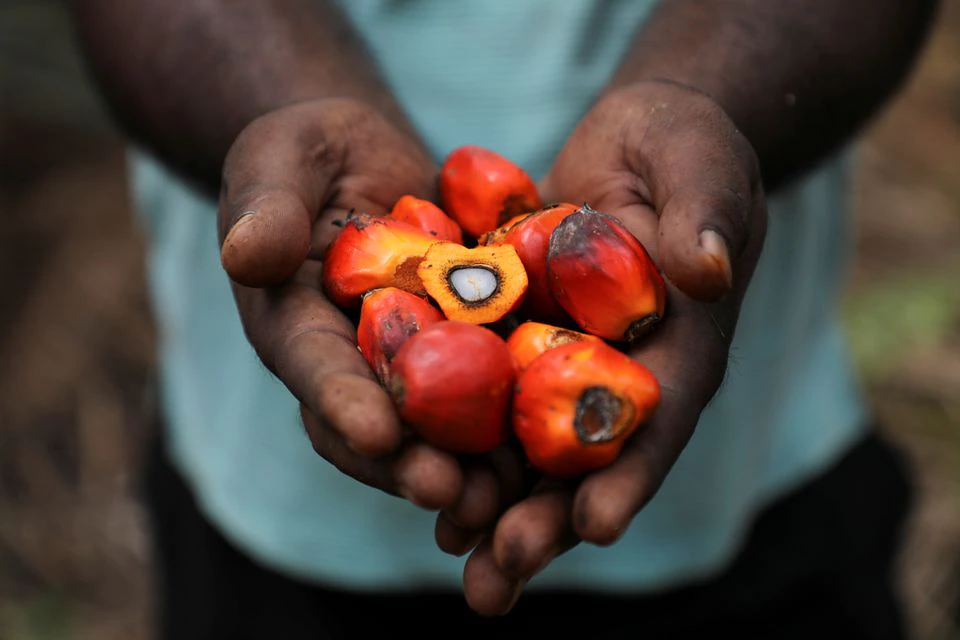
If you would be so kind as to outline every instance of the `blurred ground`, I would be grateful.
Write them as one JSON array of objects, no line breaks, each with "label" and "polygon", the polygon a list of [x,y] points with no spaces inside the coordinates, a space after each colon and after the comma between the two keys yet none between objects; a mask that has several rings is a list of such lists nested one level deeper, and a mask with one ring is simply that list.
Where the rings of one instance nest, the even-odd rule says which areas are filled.
[{"label": "blurred ground", "polygon": [[[144,289],[141,238],[129,213],[121,147],[100,112],[72,52],[57,3],[38,1],[0,6],[0,206],[5,219],[0,231],[0,400],[0,640],[146,638],[150,566],[131,471],[147,428],[153,335]],[[857,198],[859,249],[846,301],[847,326],[876,407],[892,436],[905,445],[918,470],[921,495],[901,565],[915,637],[930,640],[960,639],[960,281],[960,0],[953,0],[911,84],[870,128],[864,144]]]}]

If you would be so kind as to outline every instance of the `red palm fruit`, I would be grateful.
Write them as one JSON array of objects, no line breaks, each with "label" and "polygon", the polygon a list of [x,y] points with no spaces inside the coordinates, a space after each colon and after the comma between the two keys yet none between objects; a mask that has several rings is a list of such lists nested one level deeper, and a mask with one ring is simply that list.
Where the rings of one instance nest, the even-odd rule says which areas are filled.
[{"label": "red palm fruit", "polygon": [[525,321],[511,332],[507,340],[507,345],[513,356],[518,372],[524,371],[535,358],[549,350],[565,344],[584,341],[602,342],[601,338],[593,335],[534,321]]},{"label": "red palm fruit", "polygon": [[659,383],[649,369],[604,342],[579,341],[559,346],[542,353],[519,375],[513,403],[513,428],[531,465],[550,477],[571,478],[608,466],[618,458],[626,441],[648,420],[660,403],[661,393]]},{"label": "red palm fruit", "polygon": [[363,295],[374,289],[391,286],[419,295],[426,294],[417,272],[417,267],[430,247],[437,242],[436,238],[409,224],[389,217],[379,217],[366,214],[358,214],[349,217],[341,231],[329,247],[324,257],[322,280],[324,290],[329,299],[342,309],[354,309],[359,306]]},{"label": "red palm fruit", "polygon": [[579,210],[578,206],[568,203],[559,203],[544,208],[530,215],[513,225],[503,236],[499,243],[512,245],[516,250],[525,268],[529,280],[527,293],[520,313],[523,317],[556,324],[565,324],[569,319],[563,308],[555,298],[550,288],[547,271],[547,257],[551,235],[556,227],[568,216]]},{"label": "red palm fruit", "polygon": [[555,298],[567,313],[584,331],[612,341],[633,341],[644,335],[663,318],[666,301],[665,283],[659,270],[641,243],[614,217],[585,207],[562,220],[551,235],[547,259],[547,266],[549,286]]},{"label": "red palm fruit", "polygon": [[443,314],[436,308],[423,298],[394,287],[386,287],[371,291],[363,296],[357,330],[357,343],[360,351],[383,385],[387,385],[389,381],[390,365],[396,353],[405,341],[423,328],[444,320]]},{"label": "red palm fruit", "polygon": [[389,214],[393,218],[411,224],[439,240],[463,244],[462,232],[457,223],[432,202],[407,194],[398,199]]},{"label": "red palm fruit", "polygon": [[475,239],[494,229],[515,216],[539,209],[542,205],[535,183],[525,170],[500,154],[476,145],[464,145],[453,150],[444,161],[440,174],[440,191],[443,208],[459,225],[467,233]]},{"label": "red palm fruit", "polygon": [[487,328],[467,322],[446,320],[426,327],[405,341],[393,359],[389,389],[402,419],[426,441],[449,452],[471,454],[488,452],[505,442],[510,432],[510,404],[516,375],[511,356],[504,340]]}]

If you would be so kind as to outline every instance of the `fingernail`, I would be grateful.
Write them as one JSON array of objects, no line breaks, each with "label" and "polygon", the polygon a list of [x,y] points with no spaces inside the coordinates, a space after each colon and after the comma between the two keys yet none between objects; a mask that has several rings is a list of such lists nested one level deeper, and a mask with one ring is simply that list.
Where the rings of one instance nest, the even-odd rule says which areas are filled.
[{"label": "fingernail", "polygon": [[461,557],[474,549],[483,541],[486,534],[478,533],[465,542],[462,548],[458,550],[459,552],[456,556]]},{"label": "fingernail", "polygon": [[502,616],[507,614],[514,608],[520,597],[527,582],[525,579],[516,583],[512,596],[504,610],[500,615]]},{"label": "fingernail", "polygon": [[226,242],[236,230],[243,225],[253,220],[256,215],[256,211],[247,211],[241,214],[230,228],[225,238]]},{"label": "fingernail", "polygon": [[626,526],[623,524],[619,524],[614,526],[611,531],[612,535],[612,539],[611,544],[614,544],[620,540],[623,536],[626,530]]},{"label": "fingernail", "polygon": [[253,210],[248,210],[239,215],[232,228],[236,228],[240,226],[253,220],[256,216],[257,212]]},{"label": "fingernail", "polygon": [[448,548],[443,550],[446,553],[454,557],[462,557],[473,550],[482,542],[483,534],[476,534],[478,535],[463,540],[460,546]]},{"label": "fingernail", "polygon": [[725,241],[721,235],[712,229],[704,229],[699,235],[699,241],[700,245],[724,280],[725,285],[729,289],[733,287],[732,278],[732,268],[730,263],[729,252]]}]

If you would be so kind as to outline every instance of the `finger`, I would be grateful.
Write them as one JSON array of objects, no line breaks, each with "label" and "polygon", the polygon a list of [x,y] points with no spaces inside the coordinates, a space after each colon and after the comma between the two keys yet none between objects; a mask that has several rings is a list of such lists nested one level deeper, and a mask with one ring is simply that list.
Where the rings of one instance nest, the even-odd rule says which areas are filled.
[{"label": "finger", "polygon": [[752,208],[750,197],[738,190],[724,189],[711,193],[704,189],[687,188],[672,193],[660,209],[658,249],[662,271],[676,286],[695,299],[711,302],[720,300],[734,289],[734,260],[746,241],[746,228],[742,220]]},{"label": "finger", "polygon": [[247,336],[263,363],[279,378],[295,397],[344,438],[353,450],[367,456],[376,457],[396,450],[402,438],[402,429],[393,402],[357,349],[355,331],[349,320],[312,286],[292,282],[276,290],[248,290],[237,288],[237,299]]},{"label": "finger", "polygon": [[225,159],[219,210],[219,228],[222,241],[221,261],[225,270],[235,282],[252,287],[275,285],[290,277],[307,257],[311,248],[311,230],[343,161],[344,151],[332,142],[336,137],[328,133],[322,111],[310,105],[295,105],[266,115],[251,123],[240,135]]},{"label": "finger", "polygon": [[394,466],[398,492],[412,502],[428,510],[437,510],[448,508],[459,500],[463,490],[463,473],[460,465],[454,456],[422,442],[415,442],[406,446]]},{"label": "finger", "polygon": [[518,500],[533,484],[528,478],[527,464],[524,454],[518,446],[508,444],[493,450],[474,463],[469,475],[463,501],[448,512],[449,519],[466,529],[485,530],[492,527],[504,509]]},{"label": "finger", "polygon": [[442,510],[437,517],[435,525],[435,540],[438,548],[445,553],[459,557],[473,550],[486,536],[484,532],[477,530],[463,528],[452,521]]},{"label": "finger", "polygon": [[374,459],[357,454],[336,431],[329,428],[305,407],[301,407],[301,414],[304,425],[315,451],[345,474],[365,484],[391,494],[406,498],[415,504],[429,510],[440,510],[456,503],[462,491],[463,479],[459,464],[452,456],[421,443],[412,443],[388,458]]},{"label": "finger", "polygon": [[491,452],[466,472],[463,491],[456,505],[438,515],[435,531],[436,541],[441,550],[454,555],[461,555],[474,548],[484,536],[491,532],[501,513],[521,498],[533,484],[528,477],[525,461],[521,451],[514,446],[505,445]]},{"label": "finger", "polygon": [[[522,497],[528,494],[541,475],[531,468],[521,447],[516,443],[511,443],[500,447],[491,452],[486,457],[486,461],[497,476],[500,499],[496,516],[500,515],[504,509],[513,504]],[[492,520],[487,523],[493,525]]]},{"label": "finger", "polygon": [[701,301],[717,301],[732,290],[738,262],[758,231],[757,224],[763,224],[759,216],[755,216],[755,197],[761,190],[758,163],[752,148],[719,107],[703,96],[686,96],[682,107],[687,113],[683,121],[697,124],[678,130],[670,125],[677,120],[666,113],[659,117],[672,118],[669,122],[650,121],[629,130],[625,142],[629,162],[645,183],[651,203],[660,216],[658,247],[660,265],[666,276],[688,295]]},{"label": "finger", "polygon": [[544,486],[537,489],[535,493],[510,508],[501,518],[497,525],[493,539],[493,552],[497,567],[508,578],[514,580],[528,580],[545,568],[551,561],[577,544],[578,540],[572,526],[573,490],[565,486]]},{"label": "finger", "polygon": [[353,341],[341,333],[324,328],[311,328],[291,335],[273,359],[277,375],[298,399],[312,408],[323,422],[337,431],[354,451],[368,457],[378,457],[396,450],[402,439],[402,427],[391,399],[381,385],[370,377],[368,365],[357,352]]},{"label": "finger", "polygon": [[476,465],[466,471],[462,492],[458,501],[445,514],[450,521],[463,529],[476,531],[485,529],[497,516],[500,503],[500,491],[498,479],[493,470],[483,465]]},{"label": "finger", "polygon": [[485,616],[499,616],[507,614],[514,606],[526,583],[508,578],[499,570],[495,562],[491,542],[487,540],[480,544],[472,553],[465,564],[463,580],[464,594],[468,604],[476,613]]},{"label": "finger", "polygon": [[575,498],[572,519],[574,529],[580,538],[593,544],[604,546],[612,545],[623,536],[632,520],[654,495],[691,434],[696,420],[695,411],[683,402],[681,394],[666,388],[659,412],[660,419],[652,420],[624,450],[613,464],[585,479]]},{"label": "finger", "polygon": [[651,419],[639,429],[627,444],[616,461],[608,467],[591,474],[584,479],[575,496],[572,521],[575,532],[582,540],[599,545],[610,545],[622,537],[632,519],[654,495],[691,437],[702,410],[712,397],[722,380],[727,350],[702,305],[688,302],[678,304],[678,312],[647,345],[633,355],[646,365],[661,383],[661,401]]}]

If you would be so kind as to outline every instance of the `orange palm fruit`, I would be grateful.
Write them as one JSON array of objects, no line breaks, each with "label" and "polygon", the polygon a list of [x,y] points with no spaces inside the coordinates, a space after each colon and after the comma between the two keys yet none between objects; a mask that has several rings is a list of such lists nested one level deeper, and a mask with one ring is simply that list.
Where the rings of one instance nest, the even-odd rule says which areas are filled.
[{"label": "orange palm fruit", "polygon": [[512,245],[517,251],[527,273],[529,282],[528,289],[520,314],[525,318],[540,320],[550,323],[565,324],[568,320],[568,316],[551,291],[547,271],[547,257],[551,235],[560,222],[573,213],[580,210],[578,206],[568,203],[557,203],[539,210],[519,221],[506,231],[499,243]]},{"label": "orange palm fruit", "polygon": [[394,287],[386,287],[369,291],[363,296],[357,329],[357,342],[359,350],[384,386],[389,382],[390,365],[397,351],[406,340],[423,328],[444,320],[442,313],[423,298]]},{"label": "orange palm fruit", "polygon": [[439,183],[443,209],[454,219],[465,232],[476,238],[495,229],[510,218],[539,209],[542,205],[535,183],[525,170],[501,154],[477,145],[465,145],[455,149],[448,154],[441,168]]},{"label": "orange palm fruit", "polygon": [[615,218],[585,206],[560,222],[551,235],[547,257],[547,272],[550,289],[557,302],[584,331],[612,341],[633,341],[643,336],[663,318],[666,301],[666,288],[662,275],[643,245]]},{"label": "orange palm fruit", "polygon": [[525,370],[534,359],[546,351],[569,343],[585,341],[602,342],[601,338],[593,335],[534,321],[525,321],[511,332],[507,340],[507,345],[513,356],[518,372]]},{"label": "orange palm fruit", "polygon": [[528,282],[526,273],[515,249],[511,246],[485,246],[467,247],[453,243],[437,243],[429,248],[416,270],[426,292],[437,304],[448,319],[480,324],[490,324],[501,320],[521,305],[527,290]]},{"label": "orange palm fruit", "polygon": [[393,358],[389,389],[400,416],[411,429],[436,447],[455,453],[476,454],[490,451],[506,441],[510,433],[510,404],[516,375],[510,353],[504,340],[487,328],[469,323],[445,320],[422,329],[404,342]]},{"label": "orange palm fruit", "polygon": [[329,247],[324,257],[322,280],[324,290],[329,299],[342,309],[354,309],[360,305],[363,294],[374,289],[391,286],[419,295],[426,295],[417,273],[417,267],[430,247],[438,242],[436,238],[410,224],[388,217],[360,213],[349,216],[343,228]]},{"label": "orange palm fruit", "polygon": [[491,245],[500,243],[508,231],[516,224],[535,213],[536,212],[530,212],[517,215],[511,218],[506,222],[494,229],[481,235],[478,239],[477,245]]},{"label": "orange palm fruit", "polygon": [[512,408],[513,429],[531,465],[546,475],[561,478],[572,478],[609,465],[618,458],[626,441],[649,419],[659,404],[661,393],[658,381],[647,368],[604,342],[578,341],[547,350],[531,362],[518,378]]},{"label": "orange palm fruit", "polygon": [[462,231],[455,221],[432,202],[407,194],[397,200],[389,214],[393,218],[411,224],[439,240],[448,241],[463,244]]}]

